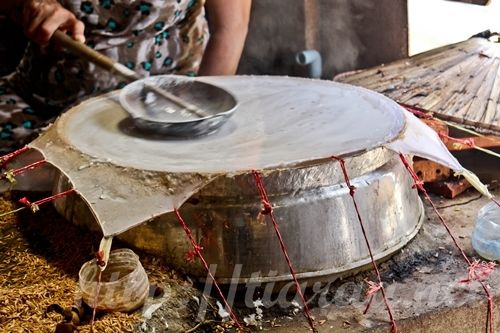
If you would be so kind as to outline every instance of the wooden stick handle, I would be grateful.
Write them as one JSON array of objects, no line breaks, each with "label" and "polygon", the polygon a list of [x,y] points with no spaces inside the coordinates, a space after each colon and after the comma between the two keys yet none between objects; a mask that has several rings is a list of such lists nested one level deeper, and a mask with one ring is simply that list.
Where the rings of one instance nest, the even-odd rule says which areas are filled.
[{"label": "wooden stick handle", "polygon": [[79,42],[75,40],[70,36],[61,31],[57,30],[51,38],[62,46],[75,54],[84,58],[107,70],[113,70],[115,62],[114,60],[94,50],[83,43]]},{"label": "wooden stick handle", "polygon": [[56,30],[52,37],[53,40],[76,55],[85,59],[108,71],[116,73],[120,75],[129,81],[140,79],[140,76],[135,72],[131,70],[107,56],[91,48],[84,44],[73,39],[62,31]]},{"label": "wooden stick handle", "polygon": [[[58,30],[53,34],[52,39],[76,55],[96,64],[106,70],[116,73],[120,75],[129,81],[137,80],[141,78],[139,74],[99,52],[89,47],[83,43],[77,41],[61,31]],[[196,106],[162,89],[150,84],[145,83],[145,87],[166,99],[184,108],[188,111],[200,117],[206,117],[207,115]]]}]

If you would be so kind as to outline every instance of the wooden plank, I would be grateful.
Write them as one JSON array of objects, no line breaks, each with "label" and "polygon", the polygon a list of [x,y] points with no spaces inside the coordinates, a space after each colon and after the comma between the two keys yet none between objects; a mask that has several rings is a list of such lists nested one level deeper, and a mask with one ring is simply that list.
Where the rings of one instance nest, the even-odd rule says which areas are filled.
[{"label": "wooden plank", "polygon": [[423,98],[418,102],[417,106],[428,110],[430,109],[437,110],[442,109],[440,105],[444,103],[454,94],[460,95],[461,91],[464,90],[468,83],[470,73],[466,73],[476,65],[476,61],[471,57],[457,65],[441,73],[429,83],[435,88],[435,93],[429,96]]},{"label": "wooden plank", "polygon": [[483,50],[487,49],[487,44],[485,44],[483,39],[475,38],[462,42],[445,46],[422,53],[413,56],[409,58],[398,60],[388,64],[384,64],[371,68],[353,72],[349,72],[337,75],[333,80],[354,84],[364,82],[372,77],[380,71],[383,71],[385,75],[390,76],[396,75],[406,68],[412,68],[418,65],[424,66],[440,59],[467,54],[473,52],[480,52]]},{"label": "wooden plank", "polygon": [[418,63],[418,62],[400,69],[393,75],[389,75],[386,70],[380,70],[380,73],[370,79],[363,82],[363,85],[369,88],[380,91],[386,87],[383,86],[396,86],[399,91],[403,91],[425,80],[429,80],[437,76],[442,75],[442,73],[455,66],[468,58],[466,53],[459,51],[456,56],[438,59],[432,66],[430,64]]},{"label": "wooden plank", "polygon": [[493,123],[494,118],[496,113],[500,112],[498,108],[499,101],[500,95],[500,70],[497,70],[495,78],[490,96],[487,101],[487,104],[483,119],[481,121],[485,123]]},{"label": "wooden plank", "polygon": [[473,121],[480,122],[484,121],[489,98],[494,87],[496,77],[499,69],[500,59],[494,58],[492,65],[489,68],[483,82],[481,83],[476,95],[473,96],[473,101],[463,117]]},{"label": "wooden plank", "polygon": [[443,103],[436,105],[442,113],[449,114],[461,119],[468,119],[466,116],[472,104],[474,104],[478,96],[479,91],[484,85],[483,83],[486,77],[491,73],[489,70],[489,65],[484,65],[482,66],[476,66],[476,69],[472,68],[468,68],[465,76],[460,78],[459,82],[464,82],[462,89],[454,91],[451,98]]},{"label": "wooden plank", "polygon": [[318,0],[304,0],[304,22],[305,46],[307,50],[315,49],[319,49],[318,41],[319,37],[319,26],[318,22],[320,22],[319,7]]},{"label": "wooden plank", "polygon": [[[443,90],[443,86],[450,85],[450,89],[447,91],[460,93],[468,84],[467,78],[463,78],[468,75],[463,73],[475,68],[476,63],[474,59],[468,56],[464,61],[446,70],[438,75],[427,81],[421,80],[418,85],[416,84],[414,89],[410,89],[402,92],[401,96],[396,99],[403,103],[407,103],[408,100],[416,95],[429,96],[430,93],[437,90]],[[446,101],[442,99],[441,102]],[[438,108],[437,104],[435,108]]]}]

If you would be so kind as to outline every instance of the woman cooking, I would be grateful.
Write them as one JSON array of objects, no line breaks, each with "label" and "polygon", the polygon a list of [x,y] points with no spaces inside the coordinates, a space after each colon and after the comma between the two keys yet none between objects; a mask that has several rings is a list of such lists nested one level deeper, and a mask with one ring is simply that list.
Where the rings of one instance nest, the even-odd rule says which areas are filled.
[{"label": "woman cooking", "polygon": [[[6,153],[27,143],[37,131],[71,104],[85,97],[122,87],[125,83],[107,72],[79,58],[61,50],[57,46],[49,43],[52,34],[58,29],[67,32],[76,40],[83,42],[144,76],[170,73],[190,75],[230,75],[236,72],[246,36],[250,13],[251,0],[33,0],[1,0],[0,13],[8,14],[22,25],[26,35],[32,41],[28,46],[24,56],[15,72],[8,76],[0,79],[0,153]],[[210,29],[207,21],[206,16],[210,22]]]}]

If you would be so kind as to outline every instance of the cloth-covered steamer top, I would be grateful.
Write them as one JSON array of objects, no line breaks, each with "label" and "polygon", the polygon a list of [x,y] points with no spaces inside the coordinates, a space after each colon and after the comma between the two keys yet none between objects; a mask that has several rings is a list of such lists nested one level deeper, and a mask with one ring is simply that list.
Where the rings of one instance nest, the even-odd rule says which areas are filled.
[{"label": "cloth-covered steamer top", "polygon": [[[404,110],[392,101],[379,94],[360,88],[333,82],[282,77],[209,77],[196,79],[222,87],[231,92],[240,103],[234,115],[217,133],[210,136],[185,140],[163,139],[145,136],[131,129],[127,114],[117,102],[117,93],[89,100],[75,107],[60,117],[51,128],[31,144],[68,177],[77,191],[88,204],[101,226],[105,236],[118,234],[132,227],[177,208],[194,193],[221,174],[234,174],[266,169],[287,168],[324,162],[332,155],[339,156],[353,155],[381,146],[389,146],[402,137],[407,122]],[[420,132],[414,131],[411,137],[418,141]],[[452,167],[461,168],[456,159]],[[399,152],[401,146],[393,146]],[[435,140],[442,145],[436,135]]]},{"label": "cloth-covered steamer top", "polygon": [[228,90],[238,99],[239,105],[234,115],[217,133],[204,137],[183,140],[155,138],[133,130],[122,107],[114,99],[114,95],[85,102],[62,117],[56,127],[67,143],[84,153],[102,160],[110,160],[113,164],[145,170],[175,172],[228,173],[270,168],[287,167],[326,158],[332,155],[345,155],[363,151],[380,146],[396,138],[404,127],[404,117],[395,103],[367,90],[331,82],[271,77],[241,77],[231,78],[220,77],[199,79]]}]

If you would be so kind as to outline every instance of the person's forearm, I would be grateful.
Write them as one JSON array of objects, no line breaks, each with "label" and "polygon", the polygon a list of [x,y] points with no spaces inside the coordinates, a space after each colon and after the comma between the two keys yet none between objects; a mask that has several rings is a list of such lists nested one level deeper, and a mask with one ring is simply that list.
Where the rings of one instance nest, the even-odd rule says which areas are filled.
[{"label": "person's forearm", "polygon": [[21,7],[23,3],[23,0],[0,0],[0,13],[3,14],[9,14],[15,9],[18,7]]},{"label": "person's forearm", "polygon": [[206,0],[205,5],[209,19],[211,35],[199,70],[199,75],[232,75],[236,73],[238,65],[245,42],[248,28],[251,6],[251,0]]},{"label": "person's forearm", "polygon": [[198,75],[233,75],[236,73],[243,48],[247,32],[246,26],[239,29],[231,31],[227,30],[223,30],[215,31],[211,36],[204,54],[202,62],[199,71]]}]

